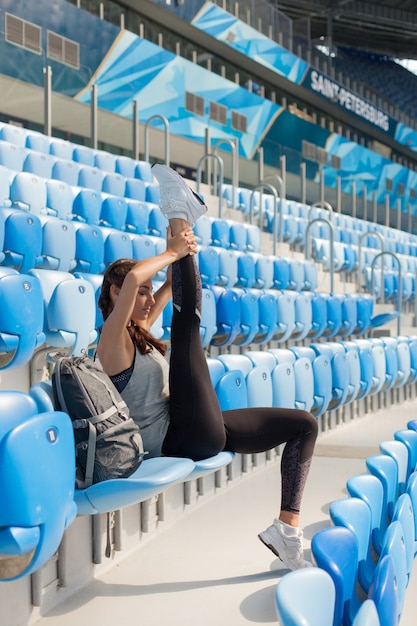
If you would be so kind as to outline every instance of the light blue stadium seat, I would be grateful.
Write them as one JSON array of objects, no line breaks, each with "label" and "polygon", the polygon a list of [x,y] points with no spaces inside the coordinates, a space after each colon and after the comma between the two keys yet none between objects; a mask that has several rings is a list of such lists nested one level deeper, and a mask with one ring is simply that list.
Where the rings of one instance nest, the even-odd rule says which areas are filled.
[{"label": "light blue stadium seat", "polygon": [[61,159],[71,161],[73,156],[74,144],[69,141],[51,137],[49,140],[49,153]]},{"label": "light blue stadium seat", "polygon": [[211,223],[212,229],[212,245],[228,249],[230,246],[230,224],[228,220],[219,218],[214,218]]},{"label": "light blue stadium seat", "polygon": [[52,155],[46,154],[29,149],[23,164],[23,171],[31,173],[44,178],[50,178],[52,175],[53,166],[56,159]]},{"label": "light blue stadium seat", "polygon": [[203,287],[202,292],[202,309],[200,323],[200,335],[203,347],[205,348],[210,345],[213,335],[217,332],[216,313],[216,303],[213,291],[209,288]]},{"label": "light blue stadium seat", "polygon": [[78,186],[85,188],[92,189],[98,191],[102,190],[104,174],[102,171],[95,167],[92,167],[88,165],[81,165],[78,176]]},{"label": "light blue stadium seat", "polygon": [[273,284],[274,288],[280,289],[282,290],[295,288],[291,283],[290,266],[290,260],[286,258],[282,257],[275,257],[274,262],[274,282]]},{"label": "light blue stadium seat", "polygon": [[145,182],[145,188],[146,186],[145,195],[145,201],[152,205],[155,208],[159,208],[160,192],[159,183],[153,182]]},{"label": "light blue stadium seat", "polygon": [[235,338],[239,335],[240,329],[240,291],[233,289],[227,289],[223,287],[213,286],[212,289],[214,293],[216,302],[216,317],[217,329],[211,340],[211,344],[215,346],[220,346],[224,347],[233,344]]},{"label": "light blue stadium seat", "polygon": [[94,166],[101,170],[104,170],[105,172],[114,173],[116,169],[116,156],[106,151],[102,150],[98,150],[96,149],[94,153]]},{"label": "light blue stadium seat", "polygon": [[47,194],[46,203],[47,213],[64,220],[72,220],[72,215],[74,196],[77,189],[62,181],[54,179],[48,179],[46,182],[46,190]]},{"label": "light blue stadium seat", "polygon": [[417,432],[411,429],[405,429],[401,430],[395,431],[394,436],[395,439],[402,442],[406,447],[408,452],[407,471],[407,481],[412,473],[416,471],[417,465]]},{"label": "light blue stadium seat", "polygon": [[238,335],[234,339],[234,345],[242,346],[246,346],[252,343],[258,331],[259,325],[259,309],[258,298],[260,294],[255,292],[253,290],[247,291],[242,289],[238,289],[240,304],[240,327]]},{"label": "light blue stadium seat", "polygon": [[27,172],[18,172],[11,183],[10,190],[10,198],[13,203],[35,214],[46,213],[47,194],[46,187],[46,179]]},{"label": "light blue stadium seat", "polygon": [[251,252],[259,252],[261,249],[261,229],[257,225],[253,224],[246,224],[247,232],[247,250]]},{"label": "light blue stadium seat", "polygon": [[253,362],[257,366],[270,373],[272,385],[272,405],[276,407],[287,408],[295,408],[295,379],[294,368],[290,362],[277,363],[275,356],[271,351],[262,351],[252,350],[245,353]]},{"label": "light blue stadium seat", "polygon": [[15,172],[0,164],[0,206],[11,206],[10,195],[10,186],[14,176]]},{"label": "light blue stadium seat", "polygon": [[338,334],[344,337],[352,335],[357,326],[357,302],[356,298],[352,298],[350,294],[344,294],[342,300],[342,322]]},{"label": "light blue stadium seat", "polygon": [[247,225],[244,223],[231,220],[228,220],[229,226],[230,226],[229,239],[230,248],[241,251],[247,251]]},{"label": "light blue stadium seat", "polygon": [[135,166],[135,177],[143,181],[152,183],[154,179],[153,180],[153,175],[151,165],[148,161],[142,160],[137,160]]},{"label": "light blue stadium seat", "polygon": [[286,292],[286,294],[293,298],[294,303],[295,321],[294,329],[291,335],[291,339],[300,342],[308,336],[313,324],[313,319],[312,302],[308,295],[301,291],[297,291],[293,292]]},{"label": "light blue stadium seat", "polygon": [[398,598],[398,621],[400,619],[404,605],[406,589],[408,584],[407,567],[406,545],[403,528],[399,521],[392,521],[389,525],[386,532],[381,550],[380,559],[387,555],[391,556],[393,560],[396,577]]},{"label": "light blue stadium seat", "polygon": [[27,130],[19,126],[12,124],[5,124],[0,131],[0,137],[2,141],[10,142],[15,145],[21,147],[26,147]]},{"label": "light blue stadium seat", "polygon": [[410,579],[413,567],[415,555],[415,535],[414,531],[415,527],[415,516],[411,499],[409,493],[403,493],[398,499],[395,505],[392,520],[400,522],[404,538],[406,561],[407,586]]},{"label": "light blue stadium seat", "polygon": [[42,293],[39,281],[31,275],[19,273],[15,269],[0,267],[0,353],[2,353],[0,369],[7,369],[18,368],[29,362],[35,351],[39,347],[45,342],[45,335],[43,331],[44,314]]},{"label": "light blue stadium seat", "polygon": [[126,178],[125,189],[124,197],[129,198],[143,202],[146,201],[146,185],[142,180]]},{"label": "light blue stadium seat", "polygon": [[312,317],[312,326],[308,335],[311,340],[318,338],[322,336],[327,327],[327,299],[322,294],[313,292],[306,292],[307,296],[311,299]]},{"label": "light blue stadium seat", "polygon": [[75,255],[76,265],[73,271],[87,272],[97,274],[105,270],[104,257],[104,241],[101,229],[97,226],[74,222],[76,233],[76,250]]},{"label": "light blue stadium seat", "polygon": [[99,221],[100,225],[110,227],[119,230],[125,230],[126,218],[128,209],[128,205],[123,197],[110,195],[104,198],[101,207]]},{"label": "light blue stadium seat", "polygon": [[215,248],[210,246],[202,246],[198,251],[198,264],[199,270],[203,284],[206,283],[210,285],[217,285],[219,278],[219,255]]},{"label": "light blue stadium seat", "polygon": [[133,258],[139,261],[152,257],[156,255],[156,238],[149,235],[132,235],[131,237],[133,253]]},{"label": "light blue stadium seat", "polygon": [[[253,343],[258,344],[264,344],[274,339],[281,339],[282,335],[282,328],[279,324],[279,293],[272,290],[266,291],[262,290],[258,297],[259,319],[258,331],[254,338]],[[287,319],[284,319],[284,323],[286,323]],[[254,289],[251,293],[256,291]]]},{"label": "light blue stadium seat", "polygon": [[80,168],[79,164],[71,160],[68,160],[64,158],[57,158],[53,166],[52,171],[52,178],[62,181],[72,186],[78,186],[78,180]]},{"label": "light blue stadium seat", "polygon": [[348,401],[352,401],[353,390],[351,386],[349,364],[347,355],[341,343],[322,342],[324,343],[314,343],[310,344],[317,355],[326,355],[330,362],[331,367],[332,393],[332,398],[329,403],[328,409],[336,409],[343,405]]},{"label": "light blue stadium seat", "polygon": [[194,233],[196,237],[199,246],[207,246],[211,245],[212,241],[212,218],[205,213],[204,215],[200,216],[193,226]]},{"label": "light blue stadium seat", "polygon": [[363,602],[358,611],[353,621],[352,626],[381,626],[377,609],[374,601],[368,598]]},{"label": "light blue stadium seat", "polygon": [[212,357],[207,357],[206,360],[210,375],[211,382],[214,388],[215,388],[221,377],[225,374],[226,370],[224,365],[218,358]]},{"label": "light blue stadium seat", "polygon": [[223,286],[231,288],[235,286],[238,282],[238,253],[233,250],[219,249],[219,281]]},{"label": "light blue stadium seat", "polygon": [[0,141],[0,164],[4,166],[13,171],[18,172],[22,171],[25,158],[26,158],[27,150],[25,147],[16,145],[12,143],[5,141]]},{"label": "light blue stadium seat", "polygon": [[384,505],[384,488],[379,478],[371,474],[361,474],[349,478],[346,484],[347,490],[350,496],[359,498],[365,501],[371,510],[372,536],[372,544],[377,554],[380,554],[383,540],[388,524],[388,519],[386,509]]},{"label": "light blue stadium seat", "polygon": [[386,454],[393,458],[397,465],[398,485],[398,494],[400,495],[405,492],[407,480],[408,480],[408,472],[409,454],[407,446],[402,442],[398,440],[381,441],[379,445],[381,454]]},{"label": "light blue stadium seat", "polygon": [[297,356],[297,360],[301,358],[306,358],[310,360],[313,372],[314,386],[313,404],[310,411],[316,416],[322,415],[327,409],[332,398],[332,380],[330,359],[325,354],[317,355],[313,348],[304,346],[296,346],[289,349]]},{"label": "light blue stadium seat", "polygon": [[327,326],[322,335],[328,338],[333,337],[339,334],[339,331],[342,325],[342,299],[340,295],[334,294],[323,294],[326,299],[327,309]]},{"label": "light blue stadium seat", "polygon": [[316,264],[311,260],[304,260],[304,284],[302,289],[310,291],[315,291],[318,286],[318,269]]},{"label": "light blue stadium seat", "polygon": [[417,381],[417,338],[414,336],[398,336],[396,338],[398,343],[405,343],[408,345],[410,360],[410,368],[408,380],[405,384],[411,384]]},{"label": "light blue stadium seat", "polygon": [[126,233],[112,228],[100,227],[103,236],[104,244],[104,264],[107,266],[113,262],[121,258],[133,258],[133,249],[131,237]]},{"label": "light blue stadium seat", "polygon": [[96,306],[96,316],[95,327],[98,332],[104,322],[102,314],[100,309],[98,306],[98,302],[101,290],[103,278],[103,274],[95,274],[80,272],[74,272],[74,276],[81,279],[86,280],[92,284],[94,291]]},{"label": "light blue stadium seat", "polygon": [[356,398],[361,399],[369,395],[373,390],[375,386],[374,367],[374,362],[370,345],[365,343],[360,346],[356,341],[344,341],[343,344],[347,352],[355,351],[360,365],[360,387]]},{"label": "light blue stadium seat", "polygon": [[270,348],[268,351],[274,355],[278,364],[288,364],[291,366],[287,375],[291,380],[291,368],[293,368],[295,384],[295,399],[294,408],[310,411],[314,403],[314,376],[312,364],[310,359],[306,357],[297,358],[294,352],[290,349]]},{"label": "light blue stadium seat", "polygon": [[45,134],[40,132],[26,130],[26,147],[32,150],[46,154],[50,154],[50,144],[51,138]]},{"label": "light blue stadium seat", "polygon": [[40,260],[42,245],[42,226],[40,217],[18,208],[11,207],[9,208],[0,208],[0,231],[3,235],[1,238],[2,247],[0,253],[2,257],[2,264],[6,266],[10,266],[16,269],[22,273],[26,273],[32,268],[36,266]]},{"label": "light blue stadium seat", "polygon": [[348,497],[332,502],[330,505],[329,514],[332,521],[335,526],[342,526],[347,528],[355,534],[358,544],[358,580],[364,592],[368,593],[375,571],[376,563],[373,556],[372,543],[372,513],[370,507],[363,499],[355,497]]},{"label": "light blue stadium seat", "polygon": [[353,532],[346,527],[334,526],[317,531],[312,539],[311,546],[312,555],[316,564],[330,575],[334,583],[336,596],[335,600],[334,625],[344,624],[350,625],[359,608],[360,604],[356,591],[358,563],[358,542]]},{"label": "light blue stadium seat", "polygon": [[147,229],[149,234],[155,236],[166,238],[166,232],[168,225],[168,220],[164,215],[159,208],[155,207],[149,210],[148,221],[148,225]]},{"label": "light blue stadium seat", "polygon": [[386,454],[375,454],[367,457],[366,464],[368,471],[378,478],[382,483],[384,490],[384,500],[383,507],[388,521],[391,520],[395,504],[400,494],[399,491],[399,484],[398,467],[396,461],[390,456]]},{"label": "light blue stadium seat", "polygon": [[77,145],[79,144],[74,144],[72,159],[76,162],[82,165],[86,165],[90,167],[94,167],[95,159],[95,150],[87,146]]},{"label": "light blue stadium seat", "polygon": [[115,172],[116,172],[127,178],[135,178],[135,169],[136,165],[135,160],[130,157],[117,155],[115,165]]},{"label": "light blue stadium seat", "polygon": [[274,281],[274,259],[272,256],[266,255],[259,253],[253,253],[254,258],[255,262],[255,267],[256,287],[263,289],[269,289],[273,287]]},{"label": "light blue stadium seat", "polygon": [[275,600],[278,619],[281,626],[333,626],[334,612],[336,597],[335,586],[331,577],[325,570],[318,568],[304,568],[286,574],[277,584],[275,592]]},{"label": "light blue stadium seat", "polygon": [[72,271],[76,265],[76,230],[73,222],[65,221],[55,217],[45,216],[40,216],[42,227],[42,242],[41,257],[36,267],[44,269],[60,270],[66,272]]},{"label": "light blue stadium seat", "polygon": [[243,374],[245,378],[247,393],[247,407],[271,407],[273,404],[273,394],[271,374],[271,370],[267,367],[254,363],[247,354],[223,354],[217,358],[224,363],[227,370],[240,370]]},{"label": "light blue stadium seat", "polygon": [[255,266],[255,260],[250,252],[238,252],[237,256],[238,266],[238,276],[236,286],[244,288],[250,289],[254,287],[256,283]]},{"label": "light blue stadium seat", "polygon": [[125,177],[117,173],[113,172],[108,172],[110,173],[105,174],[102,182],[102,192],[111,194],[112,195],[122,197],[124,196],[125,186]]},{"label": "light blue stadium seat", "polygon": [[247,390],[244,376],[240,370],[231,370],[225,372],[217,381],[215,385],[215,390],[219,401],[220,407],[222,411],[244,408],[248,406]]},{"label": "light blue stadium seat", "polygon": [[378,561],[374,578],[369,593],[369,599],[373,601],[376,607],[379,619],[380,626],[389,626],[398,625],[399,607],[397,584],[394,560],[390,555],[386,555]]},{"label": "light blue stadium seat", "polygon": [[290,280],[291,288],[297,291],[301,291],[304,287],[305,283],[305,267],[304,262],[299,259],[292,259],[289,265],[290,273]]},{"label": "light blue stadium seat", "polygon": [[73,219],[90,224],[98,224],[100,218],[101,208],[103,200],[101,193],[93,189],[79,188],[74,197],[72,210],[73,214]]},{"label": "light blue stadium seat", "polygon": [[356,342],[359,348],[360,355],[363,347],[366,350],[370,349],[373,363],[373,382],[372,386],[369,390],[368,395],[373,395],[380,392],[385,384],[386,376],[386,359],[384,347],[380,342],[366,339],[357,339]]},{"label": "light blue stadium seat", "polygon": [[87,281],[75,278],[72,274],[55,270],[40,270],[34,269],[29,272],[40,281],[44,304],[44,329],[47,345],[53,348],[68,348],[71,354],[79,355],[88,350],[89,345],[94,343],[98,337],[95,328],[96,308],[94,291],[92,285]]},{"label": "light blue stadium seat", "polygon": [[150,208],[147,203],[125,198],[128,207],[126,217],[125,230],[137,234],[144,234],[148,233],[148,228]]},{"label": "light blue stadium seat", "polygon": [[414,541],[415,539],[414,548],[414,555],[417,556],[417,472],[413,472],[410,476],[407,485],[406,493],[409,495],[411,503],[413,508],[414,520]]},{"label": "light blue stadium seat", "polygon": [[[68,416],[61,412],[49,412],[37,414],[35,402],[26,394],[15,391],[0,391],[0,464],[1,468],[0,497],[2,504],[0,511],[0,553],[10,559],[10,565],[14,564],[12,576],[7,577],[7,566],[3,581],[18,579],[37,570],[45,564],[57,550],[65,530],[72,522],[76,514],[74,499],[75,463],[73,428]],[[15,557],[23,557],[27,559],[20,558],[21,570],[17,570]]]}]

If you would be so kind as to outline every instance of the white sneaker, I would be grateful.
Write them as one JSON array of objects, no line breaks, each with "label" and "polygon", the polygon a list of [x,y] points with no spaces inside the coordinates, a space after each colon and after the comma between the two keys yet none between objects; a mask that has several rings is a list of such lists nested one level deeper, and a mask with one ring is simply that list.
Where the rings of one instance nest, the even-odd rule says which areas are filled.
[{"label": "white sneaker", "polygon": [[290,569],[293,570],[314,566],[310,562],[305,560],[303,554],[303,534],[301,530],[298,531],[298,535],[292,536],[288,536],[283,532],[283,527],[278,519],[275,519],[272,525],[258,535],[259,539]]},{"label": "white sneaker", "polygon": [[152,167],[152,171],[160,185],[160,206],[161,210],[167,219],[174,218],[180,218],[192,223],[207,211],[207,207],[198,195],[192,191],[181,176],[174,170],[165,165],[155,163]]}]

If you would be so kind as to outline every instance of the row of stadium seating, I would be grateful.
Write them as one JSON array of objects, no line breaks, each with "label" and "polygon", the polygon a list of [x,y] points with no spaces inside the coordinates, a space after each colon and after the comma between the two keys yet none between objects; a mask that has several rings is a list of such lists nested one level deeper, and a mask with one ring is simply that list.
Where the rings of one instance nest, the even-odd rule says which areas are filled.
[{"label": "row of stadium seating", "polygon": [[282,580],[276,588],[275,596],[277,611],[281,626],[331,626],[342,623],[354,626],[389,626],[400,623],[407,591],[417,551],[417,421],[411,420],[406,429],[395,432],[393,440],[381,442],[379,453],[366,458],[367,473],[352,476],[346,483],[348,497],[332,502],[329,511],[332,525],[317,532],[313,537],[311,546],[314,560],[318,567],[289,573]]}]

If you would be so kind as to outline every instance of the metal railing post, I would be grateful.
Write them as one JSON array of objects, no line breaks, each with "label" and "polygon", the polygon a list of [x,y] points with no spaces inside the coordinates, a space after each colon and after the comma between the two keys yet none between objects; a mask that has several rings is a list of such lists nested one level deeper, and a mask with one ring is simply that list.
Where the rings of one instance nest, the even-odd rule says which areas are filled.
[{"label": "metal railing post", "polygon": [[196,192],[199,193],[201,183],[202,173],[202,165],[205,161],[210,159],[214,159],[219,166],[219,184],[218,186],[219,192],[218,199],[219,197],[218,216],[220,219],[222,212],[222,203],[223,181],[223,172],[224,170],[223,161],[220,156],[214,153],[205,153],[199,160],[197,165],[196,174]]},{"label": "metal railing post", "polygon": [[169,135],[169,123],[166,117],[158,114],[155,114],[148,119],[145,125],[144,143],[145,157],[145,161],[149,161],[149,141],[148,137],[149,133],[149,125],[152,120],[159,119],[164,124],[165,134],[164,140],[165,156],[165,163],[168,167],[170,164]]},{"label": "metal railing post", "polygon": [[[265,190],[270,191],[274,198],[274,206],[273,229],[273,255],[276,256],[277,238],[277,225],[278,203],[278,195],[276,189],[271,185],[262,181],[256,188],[255,187],[252,191],[250,198],[249,220],[252,225],[253,213],[253,209],[254,199],[256,191]],[[261,234],[263,231],[263,208],[261,204],[260,209],[260,226]],[[280,242],[282,237],[282,209],[280,213],[279,232],[280,230]]]}]

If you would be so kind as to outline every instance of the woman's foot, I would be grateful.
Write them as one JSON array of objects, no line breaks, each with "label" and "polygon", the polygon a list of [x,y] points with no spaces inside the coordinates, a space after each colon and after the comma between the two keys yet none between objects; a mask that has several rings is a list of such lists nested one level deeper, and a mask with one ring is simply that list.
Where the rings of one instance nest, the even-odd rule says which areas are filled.
[{"label": "woman's foot", "polygon": [[301,530],[297,528],[297,533],[293,535],[287,535],[284,531],[284,526],[279,520],[275,519],[272,525],[258,535],[259,538],[289,569],[294,570],[312,566],[312,563],[304,559],[303,544],[303,534]]},{"label": "woman's foot", "polygon": [[174,170],[165,165],[155,163],[152,167],[152,171],[159,183],[160,187],[160,206],[161,210],[167,219],[177,218],[185,220],[192,223],[207,211],[207,207],[198,195],[191,190],[183,178]]}]

